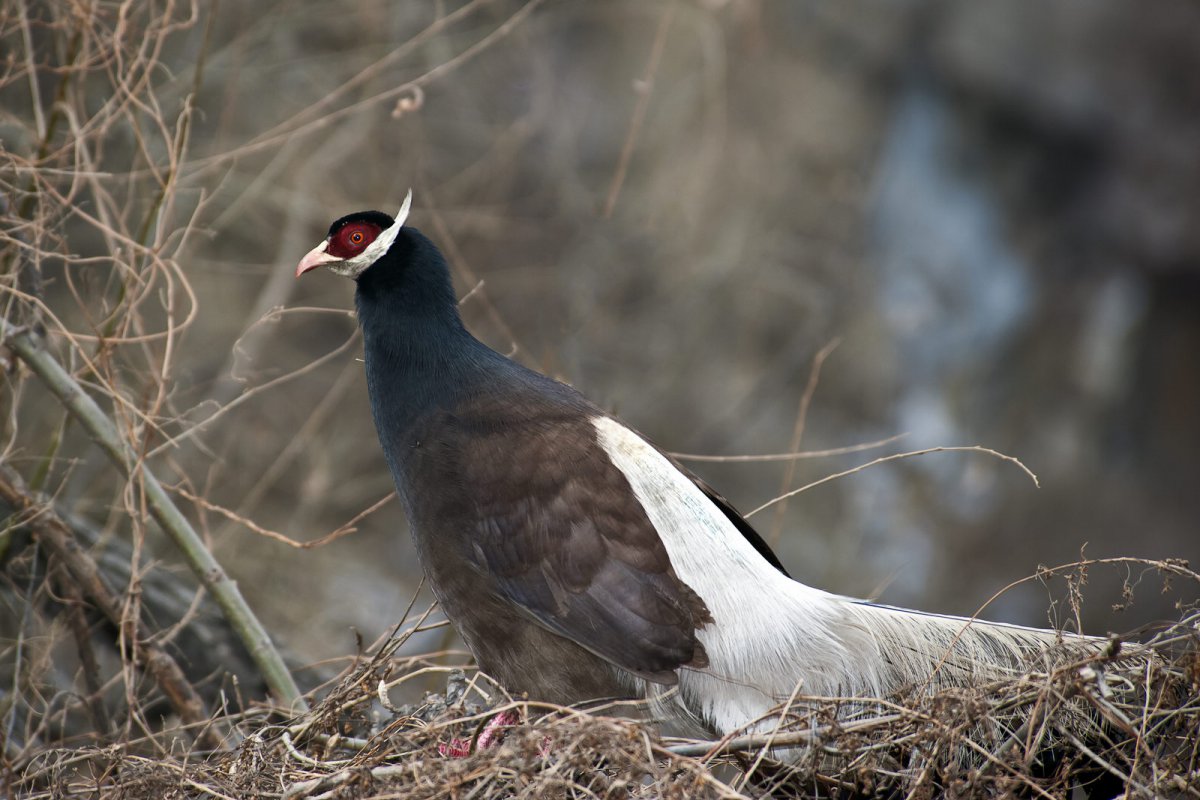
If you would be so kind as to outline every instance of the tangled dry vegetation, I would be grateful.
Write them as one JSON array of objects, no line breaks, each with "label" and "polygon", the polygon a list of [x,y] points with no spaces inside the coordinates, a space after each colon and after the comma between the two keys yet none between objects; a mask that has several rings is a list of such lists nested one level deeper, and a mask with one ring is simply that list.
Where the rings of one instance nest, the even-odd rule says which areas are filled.
[{"label": "tangled dry vegetation", "polygon": [[[248,191],[213,213],[208,186],[240,185],[235,162],[285,146],[288,137],[358,109],[346,94],[376,73],[365,71],[326,100],[238,148],[191,158],[196,93],[202,88],[214,16],[198,4],[81,3],[64,5],[16,3],[0,9],[0,43],[9,55],[0,82],[6,148],[0,151],[0,350],[5,374],[0,413],[0,684],[0,795],[30,797],[648,797],[1025,795],[1058,798],[1081,773],[1127,781],[1131,797],[1200,796],[1200,668],[1196,609],[1181,604],[1179,621],[1150,638],[1146,656],[1113,649],[1093,661],[964,691],[869,701],[795,696],[772,733],[702,743],[664,738],[652,726],[610,712],[535,707],[506,696],[451,651],[400,658],[397,648],[427,626],[423,617],[318,686],[297,687],[281,656],[208,549],[220,520],[275,534],[205,498],[224,473],[198,434],[229,422],[232,410],[301,373],[279,375],[242,391],[223,384],[189,395],[174,384],[180,339],[196,322],[200,299],[178,257],[187,242],[241,212]],[[412,82],[372,96],[364,103],[406,114],[420,106],[421,90],[505,36],[539,4],[523,3],[474,42]],[[1199,578],[1182,563],[1109,559],[1064,567],[1075,603],[1085,571],[1102,566],[1197,585]],[[511,704],[525,715],[497,748],[472,747],[486,719]],[[469,1],[413,38],[413,48],[465,20],[473,24],[485,3]],[[253,318],[276,305],[278,281],[269,280]],[[1097,722],[1096,735],[1082,738],[1075,720],[1082,709]],[[440,689],[399,706],[391,698],[431,687]],[[775,759],[784,745],[801,757],[788,766]]]},{"label": "tangled dry vegetation", "polygon": [[[461,653],[395,658],[396,649],[423,624],[428,613],[330,683],[310,712],[290,718],[264,706],[107,744],[29,749],[10,765],[10,789],[29,798],[66,796],[327,798],[742,797],[1069,797],[1075,784],[1115,778],[1131,797],[1190,797],[1200,792],[1200,615],[1193,613],[1153,637],[1143,655],[1134,656],[1115,639],[1108,653],[1043,674],[1029,674],[966,691],[867,701],[796,696],[776,727],[767,733],[700,742],[660,737],[651,726],[600,709],[585,711],[516,702],[482,675],[454,662]],[[527,721],[508,730],[501,744],[484,750],[473,746],[493,713],[518,708]],[[446,689],[400,707],[389,696],[434,676]],[[1144,565],[1194,580],[1198,578],[1179,564]],[[775,760],[785,747],[800,755],[792,764]],[[1096,723],[1080,728],[1080,709]]]}]

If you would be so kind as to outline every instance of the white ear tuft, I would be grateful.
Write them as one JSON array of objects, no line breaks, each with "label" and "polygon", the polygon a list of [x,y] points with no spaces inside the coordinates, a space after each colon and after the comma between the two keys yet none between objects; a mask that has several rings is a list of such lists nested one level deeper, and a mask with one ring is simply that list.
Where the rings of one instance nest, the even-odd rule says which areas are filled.
[{"label": "white ear tuft", "polygon": [[398,228],[403,225],[410,211],[411,203],[413,194],[410,188],[403,203],[395,218],[395,224]]},{"label": "white ear tuft", "polygon": [[391,226],[380,233],[376,239],[360,254],[344,261],[329,265],[330,270],[347,277],[356,278],[367,268],[386,253],[394,242],[403,226],[411,207],[412,193],[410,189]]}]

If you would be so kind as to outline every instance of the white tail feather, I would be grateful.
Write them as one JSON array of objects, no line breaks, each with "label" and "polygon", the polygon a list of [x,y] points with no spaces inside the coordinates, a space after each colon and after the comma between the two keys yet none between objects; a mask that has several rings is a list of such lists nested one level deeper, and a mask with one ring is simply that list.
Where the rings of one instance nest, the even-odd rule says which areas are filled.
[{"label": "white tail feather", "polygon": [[723,733],[752,727],[792,696],[884,698],[906,691],[933,691],[1044,670],[1071,654],[1076,657],[1099,651],[1104,641],[1050,631],[910,611],[841,597],[793,581],[766,562],[715,505],[655,448],[614,419],[595,418],[599,442],[625,476],[661,537],[678,576],[703,598],[715,622],[697,631],[710,663],[704,670],[682,670],[678,690],[664,693],[660,687],[645,687],[661,711]]}]

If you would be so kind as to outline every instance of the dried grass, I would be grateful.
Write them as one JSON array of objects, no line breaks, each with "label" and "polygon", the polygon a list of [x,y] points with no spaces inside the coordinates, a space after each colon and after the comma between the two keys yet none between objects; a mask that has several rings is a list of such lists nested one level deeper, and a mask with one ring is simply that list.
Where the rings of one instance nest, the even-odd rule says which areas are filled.
[{"label": "dried grass", "polygon": [[[612,714],[613,708],[585,711],[516,701],[467,665],[447,666],[448,653],[399,659],[394,653],[424,622],[425,616],[334,682],[310,713],[287,720],[273,719],[267,708],[214,720],[230,747],[208,752],[190,748],[181,730],[96,747],[53,747],[29,754],[14,776],[13,789],[30,800],[68,795],[116,797],[425,798],[772,797],[1069,797],[1073,785],[1111,778],[1126,786],[1129,797],[1196,797],[1200,789],[1200,614],[1193,611],[1155,635],[1143,649],[1115,641],[1110,651],[1085,662],[1066,664],[1051,674],[1030,674],[980,687],[925,696],[871,700],[797,696],[773,732],[706,742],[665,738],[650,724]],[[500,746],[483,749],[473,746],[491,716],[507,709],[519,709],[526,722],[509,729]],[[388,694],[440,675],[446,689],[407,706],[394,706]],[[454,757],[449,748],[470,749],[470,755]],[[1093,722],[1081,728],[1081,713]]]}]

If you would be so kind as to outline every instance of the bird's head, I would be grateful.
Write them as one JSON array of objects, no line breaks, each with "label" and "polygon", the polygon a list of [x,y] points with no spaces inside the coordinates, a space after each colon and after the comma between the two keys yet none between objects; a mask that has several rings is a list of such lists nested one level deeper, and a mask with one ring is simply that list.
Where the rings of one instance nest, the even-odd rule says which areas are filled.
[{"label": "bird's head", "polygon": [[352,278],[356,278],[389,250],[403,226],[409,212],[412,196],[411,190],[395,218],[379,211],[365,211],[349,214],[335,221],[331,226],[326,239],[305,255],[296,268],[296,277],[319,267],[324,266],[337,274]]}]

